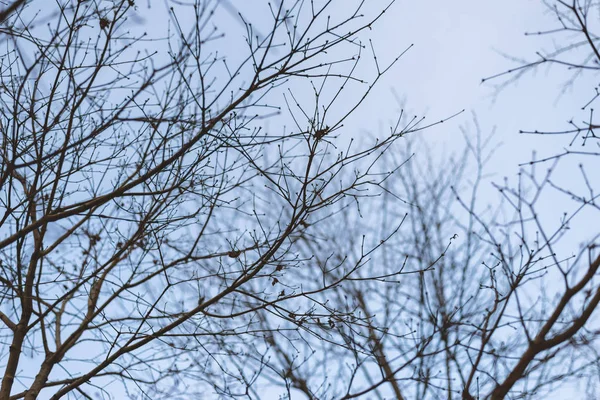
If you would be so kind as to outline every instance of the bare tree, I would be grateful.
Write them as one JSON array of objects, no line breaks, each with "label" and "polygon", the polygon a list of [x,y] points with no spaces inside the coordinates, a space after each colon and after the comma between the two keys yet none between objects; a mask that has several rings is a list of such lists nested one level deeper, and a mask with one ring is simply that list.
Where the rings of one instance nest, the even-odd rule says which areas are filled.
[{"label": "bare tree", "polygon": [[[405,143],[406,135],[426,128],[422,119],[403,114],[382,138],[347,139],[347,120],[403,53],[382,62],[366,35],[390,7],[384,3],[376,14],[362,2],[343,2],[344,16],[334,2],[279,1],[242,11],[223,1],[174,2],[165,11],[164,29],[143,23],[142,6],[132,1],[62,1],[52,5],[39,1],[9,1],[0,12],[2,42],[0,104],[1,157],[0,184],[0,356],[2,371],[0,399],[117,398],[263,397],[267,387],[313,399],[391,398],[402,399],[466,399],[542,398],[558,387],[573,384],[597,399],[600,358],[594,314],[600,300],[598,234],[574,235],[598,221],[597,144],[592,104],[597,100],[597,90],[581,105],[588,118],[564,130],[523,132],[570,135],[567,150],[528,161],[518,176],[495,184],[499,198],[487,196],[485,166],[495,146],[476,124],[461,154],[435,162],[425,144]],[[559,47],[493,78],[504,84],[543,64],[555,64],[575,71],[574,79],[597,70],[600,61],[594,16],[599,4],[591,1],[549,2],[560,27],[540,34],[560,35]]]},{"label": "bare tree", "polygon": [[[514,187],[510,181],[494,185],[502,197],[495,201],[485,190],[485,164],[493,152],[492,139],[479,135],[473,139],[469,134],[464,153],[438,163],[415,155],[397,174],[386,181],[386,193],[371,210],[362,210],[362,214],[345,212],[346,225],[356,229],[343,233],[331,228],[343,223],[315,225],[302,237],[307,259],[312,256],[324,271],[336,258],[364,262],[358,231],[375,241],[385,237],[378,252],[369,255],[369,264],[348,282],[335,288],[335,296],[328,295],[330,308],[357,310],[366,317],[364,325],[332,324],[328,340],[312,344],[319,349],[310,363],[299,357],[290,363],[298,389],[322,387],[322,374],[313,374],[314,366],[335,365],[340,373],[330,380],[338,382],[335,398],[359,398],[366,394],[380,398],[417,399],[464,399],[545,398],[553,389],[575,387],[574,393],[588,393],[590,399],[598,397],[598,325],[592,317],[600,298],[596,272],[600,264],[596,245],[598,236],[592,233],[579,247],[568,235],[575,230],[587,230],[597,211],[597,204],[568,192],[567,197],[572,199],[567,212],[556,216],[556,209],[547,207],[546,201],[558,202],[567,189],[558,185],[561,170],[558,160],[547,170],[536,170],[536,163],[522,169]],[[403,159],[411,157],[411,147],[405,152],[388,153]],[[349,343],[345,351],[336,351],[336,341]],[[313,389],[309,398],[322,398],[322,394]],[[286,346],[281,346],[279,353],[283,358]],[[585,173],[582,168],[582,183],[586,186]]]},{"label": "bare tree", "polygon": [[[325,298],[343,283],[353,281],[378,243],[364,248],[356,261],[332,260],[326,269],[302,257],[298,241],[310,225],[325,224],[334,204],[357,205],[377,191],[396,168],[379,169],[380,156],[400,137],[424,128],[421,118],[393,127],[385,137],[372,141],[339,139],[347,119],[400,56],[379,61],[372,45],[359,38],[381,18],[389,4],[375,13],[362,2],[345,3],[343,16],[332,2],[285,1],[261,4],[259,30],[251,14],[242,13],[224,26],[219,1],[175,2],[164,12],[165,28],[143,25],[135,1],[63,1],[50,4],[42,1],[14,2],[2,10],[1,107],[0,300],[2,378],[0,399],[161,397],[196,398],[201,393],[259,398],[261,388],[275,379],[292,380],[296,341],[322,337],[337,325],[370,327],[370,317],[357,308],[332,308]],[[283,111],[293,124],[268,128],[264,120]],[[269,354],[290,338],[280,356],[289,365],[283,373]],[[352,337],[344,336],[337,351],[354,346]],[[300,379],[293,384],[309,393]],[[365,272],[360,280],[378,279]]]},{"label": "bare tree", "polygon": [[[331,307],[359,309],[368,321],[362,328],[336,325],[331,335],[350,339],[351,352],[337,353],[341,382],[353,382],[339,398],[357,398],[367,393],[380,398],[419,399],[546,399],[554,392],[556,398],[599,398],[599,326],[595,319],[600,300],[598,234],[598,141],[593,106],[599,96],[595,87],[590,98],[577,105],[586,115],[581,123],[571,120],[567,129],[521,131],[525,134],[568,136],[565,150],[536,157],[525,163],[517,176],[494,184],[500,197],[495,202],[484,189],[485,165],[494,149],[475,123],[476,136],[467,135],[463,154],[438,162],[426,156],[412,158],[410,148],[398,158],[410,160],[400,173],[385,180],[385,194],[369,215],[376,215],[375,220],[349,216],[358,231],[380,238],[393,221],[404,221],[397,234],[385,242],[368,265],[379,279],[354,280],[336,289],[337,296]],[[592,1],[548,2],[557,19],[558,28],[536,34],[557,37],[550,52],[539,51],[537,61],[525,63],[488,79],[502,80],[500,88],[540,65],[555,65],[575,72],[570,83],[598,70],[600,61],[598,49],[599,36],[595,34],[599,4]],[[338,231],[327,230],[332,224],[315,226],[313,236],[304,235],[306,257],[314,255],[322,266],[337,254],[360,260],[360,245]],[[319,387],[319,378],[311,375],[309,369],[298,366],[295,380],[308,387]],[[334,349],[323,341],[321,355],[334,353]],[[324,364],[326,358],[313,363]],[[387,160],[393,166],[398,160]]]},{"label": "bare tree", "polygon": [[25,4],[25,0],[17,0],[10,2],[1,10],[0,11],[0,22],[3,22],[20,7],[24,5]]}]

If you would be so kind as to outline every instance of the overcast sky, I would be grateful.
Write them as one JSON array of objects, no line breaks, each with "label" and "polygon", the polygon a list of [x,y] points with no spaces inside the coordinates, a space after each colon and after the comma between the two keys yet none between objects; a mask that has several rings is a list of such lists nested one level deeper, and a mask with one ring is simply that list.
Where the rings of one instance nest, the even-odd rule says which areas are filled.
[{"label": "overcast sky", "polygon": [[507,58],[502,54],[532,60],[536,59],[535,52],[541,48],[551,48],[552,44],[548,37],[525,36],[524,33],[557,27],[556,21],[542,1],[508,0],[497,2],[472,0],[438,1],[398,1],[381,25],[373,31],[373,37],[380,47],[396,51],[411,43],[415,45],[392,71],[385,84],[379,86],[377,94],[371,97],[367,104],[370,115],[385,114],[386,105],[390,103],[390,87],[406,98],[407,105],[416,112],[425,112],[428,118],[438,119],[464,108],[468,111],[450,124],[432,129],[422,134],[431,141],[443,141],[457,131],[452,127],[471,121],[471,111],[478,115],[482,128],[488,130],[495,126],[500,139],[505,143],[502,166],[506,166],[506,157],[511,157],[515,164],[528,160],[533,145],[541,150],[547,146],[551,149],[550,139],[518,135],[518,129],[554,129],[565,126],[565,121],[573,116],[573,97],[569,93],[559,98],[561,86],[568,77],[563,70],[543,68],[536,75],[530,74],[495,95],[492,83],[501,84],[503,80],[494,80],[489,84],[481,84],[481,79],[515,67],[517,63]]}]

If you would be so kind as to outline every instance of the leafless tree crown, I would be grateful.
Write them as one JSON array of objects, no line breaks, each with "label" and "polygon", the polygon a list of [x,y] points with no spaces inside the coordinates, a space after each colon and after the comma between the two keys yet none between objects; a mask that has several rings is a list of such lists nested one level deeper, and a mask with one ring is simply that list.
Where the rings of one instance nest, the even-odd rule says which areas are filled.
[{"label": "leafless tree crown", "polygon": [[[155,24],[156,2],[92,0],[16,1],[0,4],[0,372],[0,399],[79,398],[263,398],[274,396],[319,399],[385,398],[408,399],[541,399],[557,388],[570,385],[597,399],[600,359],[594,313],[600,301],[598,237],[595,226],[580,246],[568,238],[598,219],[598,139],[593,109],[599,89],[581,105],[587,118],[581,123],[574,118],[566,130],[521,132],[568,135],[565,150],[531,159],[516,176],[494,184],[499,198],[483,198],[487,163],[494,152],[495,136],[485,134],[475,117],[464,132],[464,151],[434,161],[426,143],[412,136],[431,125],[402,111],[383,136],[361,136],[351,124],[354,113],[408,49],[410,41],[394,55],[379,54],[368,33],[384,22],[388,9],[410,5],[357,1],[282,0],[239,5],[229,1],[169,1]],[[596,1],[548,2],[559,28],[535,34],[557,37],[555,49],[488,79],[502,86],[547,63],[575,72],[573,80],[600,69]],[[552,206],[559,197],[568,201],[564,213]],[[576,176],[562,174],[576,159]]]}]

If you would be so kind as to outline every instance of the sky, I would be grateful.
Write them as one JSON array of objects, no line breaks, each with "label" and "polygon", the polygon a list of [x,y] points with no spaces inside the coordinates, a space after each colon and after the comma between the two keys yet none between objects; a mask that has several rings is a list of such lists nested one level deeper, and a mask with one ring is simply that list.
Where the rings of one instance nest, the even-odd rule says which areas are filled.
[{"label": "sky", "polygon": [[429,130],[422,134],[428,142],[452,144],[452,135],[456,134],[456,125],[469,124],[475,112],[483,130],[488,131],[495,127],[498,133],[498,139],[505,143],[505,151],[500,153],[503,169],[509,160],[516,164],[529,160],[533,148],[541,149],[546,141],[517,134],[520,129],[538,129],[559,127],[572,116],[571,97],[568,93],[559,99],[562,82],[567,78],[562,71],[543,68],[535,75],[531,74],[500,91],[493,85],[504,83],[501,79],[482,85],[482,79],[519,65],[505,55],[531,60],[536,59],[535,51],[549,46],[547,38],[524,36],[524,32],[541,30],[557,26],[542,1],[510,0],[499,2],[461,0],[449,2],[445,1],[397,2],[379,28],[373,31],[374,40],[382,50],[400,48],[414,42],[414,46],[391,72],[386,81],[367,102],[364,112],[371,115],[386,114],[387,108],[394,107],[391,87],[405,98],[408,106],[418,113],[435,120],[452,114],[464,108],[466,112],[449,123]]},{"label": "sky", "polygon": [[[554,131],[567,128],[569,119],[579,122],[588,117],[588,111],[581,111],[581,106],[594,95],[593,88],[597,83],[592,75],[579,78],[572,87],[565,89],[565,84],[572,75],[564,68],[544,66],[501,88],[506,79],[500,78],[481,83],[484,79],[520,65],[515,59],[532,61],[538,59],[536,52],[540,50],[553,51],[556,37],[524,34],[558,28],[558,22],[544,2],[527,0],[505,0],[498,2],[470,0],[446,1],[437,0],[412,2],[400,0],[395,4],[379,26],[371,32],[372,39],[383,58],[388,54],[394,54],[410,45],[414,45],[375,90],[355,116],[354,121],[363,129],[372,131],[372,124],[390,122],[398,109],[397,97],[401,98],[412,113],[425,116],[430,123],[447,117],[464,108],[465,112],[449,121],[417,134],[438,152],[435,156],[462,149],[464,144],[460,128],[464,128],[469,136],[475,136],[474,117],[484,136],[494,131],[494,141],[500,145],[487,167],[488,181],[483,187],[483,200],[493,202],[498,194],[490,183],[501,183],[505,176],[513,182],[522,164],[531,161],[533,151],[538,159],[560,153],[569,143],[571,136],[522,135],[519,130],[543,130]],[[555,197],[541,204],[539,209],[555,221],[560,213],[574,206],[566,199]],[[576,165],[582,160],[572,159],[562,164],[554,178],[562,182],[581,178]],[[571,238],[562,242],[566,251],[594,233],[591,226],[583,224]],[[550,165],[539,165],[541,172]]]}]

